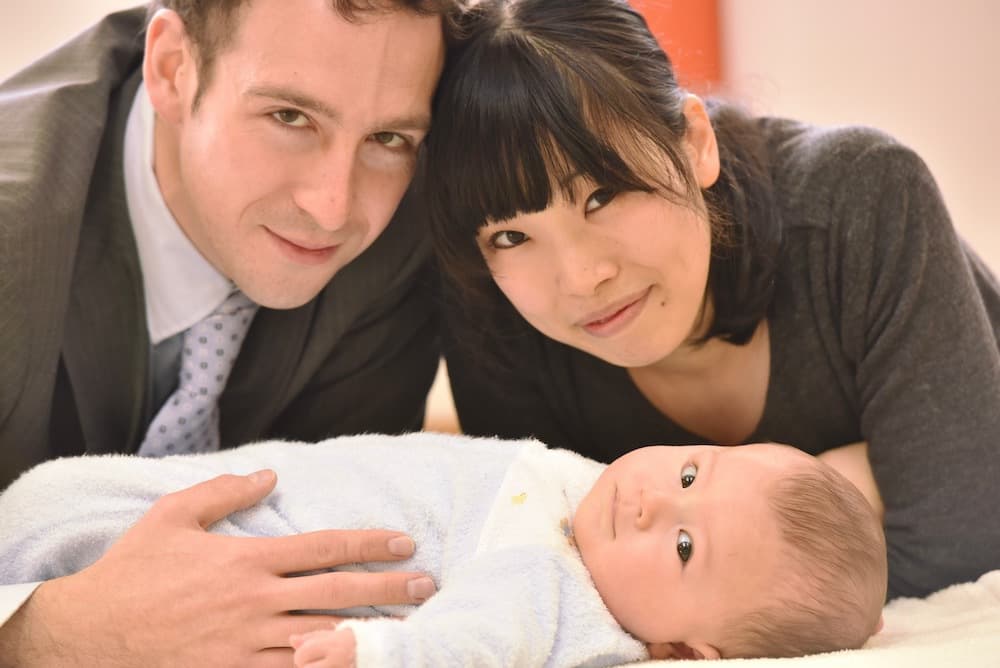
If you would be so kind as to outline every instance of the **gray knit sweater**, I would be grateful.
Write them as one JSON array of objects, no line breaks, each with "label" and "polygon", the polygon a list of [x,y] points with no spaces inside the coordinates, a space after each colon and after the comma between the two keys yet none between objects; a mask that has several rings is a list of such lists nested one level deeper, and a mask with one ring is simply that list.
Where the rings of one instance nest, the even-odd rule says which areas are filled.
[{"label": "gray knit sweater", "polygon": [[[772,363],[763,418],[746,442],[770,440],[788,443],[814,454],[864,439],[885,504],[890,571],[890,596],[920,595],[1000,567],[1000,499],[1000,360],[996,337],[1000,320],[1000,288],[985,266],[957,236],[932,177],[918,156],[886,135],[867,128],[819,128],[777,119],[761,119],[783,228],[783,242],[769,324]],[[701,443],[707,440],[671,421],[647,401],[623,370],[533,333],[519,344],[517,372],[505,378],[484,374],[461,345],[447,345],[449,371],[462,426],[470,434],[533,435],[555,447],[568,448],[605,462],[646,443]],[[462,341],[461,314],[457,314],[449,339]]]}]

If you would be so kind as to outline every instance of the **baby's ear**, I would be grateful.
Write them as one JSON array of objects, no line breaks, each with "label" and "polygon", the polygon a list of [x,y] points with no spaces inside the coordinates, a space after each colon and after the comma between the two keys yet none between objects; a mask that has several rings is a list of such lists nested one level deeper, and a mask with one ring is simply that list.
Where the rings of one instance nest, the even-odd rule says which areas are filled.
[{"label": "baby's ear", "polygon": [[711,659],[718,659],[722,657],[717,649],[710,645],[697,643],[692,645],[682,642],[675,642],[671,643],[646,643],[651,659],[686,659],[690,660]]},{"label": "baby's ear", "polygon": [[879,619],[875,628],[873,635],[878,633],[883,629],[884,625],[884,616],[880,615]]}]

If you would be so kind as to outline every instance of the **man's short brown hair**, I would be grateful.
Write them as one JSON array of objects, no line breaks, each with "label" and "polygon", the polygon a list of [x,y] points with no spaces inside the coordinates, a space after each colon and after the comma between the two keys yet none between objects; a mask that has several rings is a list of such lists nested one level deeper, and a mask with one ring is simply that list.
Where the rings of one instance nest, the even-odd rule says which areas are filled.
[{"label": "man's short brown hair", "polygon": [[[199,81],[195,105],[210,82],[215,59],[219,53],[229,46],[239,27],[242,12],[248,7],[252,0],[150,0],[147,12],[147,22],[158,9],[168,9],[177,13],[185,25],[185,29],[195,49]],[[430,16],[441,16],[446,39],[452,35],[458,11],[464,4],[463,0],[328,0],[330,7],[347,21],[357,21],[367,14],[376,14],[380,12],[403,10]]]}]

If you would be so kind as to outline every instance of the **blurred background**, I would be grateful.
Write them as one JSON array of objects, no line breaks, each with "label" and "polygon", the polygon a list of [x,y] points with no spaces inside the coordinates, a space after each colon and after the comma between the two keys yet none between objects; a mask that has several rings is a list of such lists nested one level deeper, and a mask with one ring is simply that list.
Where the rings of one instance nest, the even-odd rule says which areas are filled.
[{"label": "blurred background", "polygon": [[[937,179],[959,231],[995,270],[1000,272],[1000,128],[1000,42],[995,35],[1000,23],[999,0],[758,0],[633,0],[670,54],[685,85],[699,94],[724,96],[759,113],[788,116],[820,124],[867,124],[887,131],[920,153]],[[139,4],[120,0],[35,0],[31,3],[0,0],[0,80],[6,77],[109,12]],[[443,371],[429,401],[428,427],[453,429],[454,421]]]}]

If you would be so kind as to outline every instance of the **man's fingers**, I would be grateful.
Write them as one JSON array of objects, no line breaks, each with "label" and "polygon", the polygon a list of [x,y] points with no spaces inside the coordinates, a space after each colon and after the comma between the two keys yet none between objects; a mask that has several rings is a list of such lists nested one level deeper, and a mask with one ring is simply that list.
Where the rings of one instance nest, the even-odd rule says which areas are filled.
[{"label": "man's fingers", "polygon": [[412,539],[398,532],[381,530],[326,530],[283,537],[260,539],[263,554],[272,555],[271,564],[275,572],[284,574],[310,571],[353,563],[398,561],[412,556],[415,547]]},{"label": "man's fingers", "polygon": [[276,476],[273,471],[265,470],[245,476],[233,475],[229,474],[216,477],[193,486],[161,497],[153,506],[151,513],[164,514],[175,520],[192,520],[205,528],[233,513],[254,505],[272,491],[276,483]]},{"label": "man's fingers", "polygon": [[432,579],[420,573],[384,572],[330,572],[286,579],[282,584],[280,592],[281,601],[290,603],[295,610],[319,610],[340,609],[361,606],[395,604],[418,604],[424,602],[437,591]]}]

